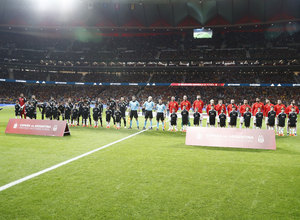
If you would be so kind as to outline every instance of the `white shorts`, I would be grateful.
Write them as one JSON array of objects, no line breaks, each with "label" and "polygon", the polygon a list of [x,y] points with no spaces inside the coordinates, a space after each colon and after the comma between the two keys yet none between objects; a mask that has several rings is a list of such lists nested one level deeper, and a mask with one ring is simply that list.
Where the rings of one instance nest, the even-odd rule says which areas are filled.
[{"label": "white shorts", "polygon": [[243,124],[244,122],[244,117],[240,117],[240,123]]}]

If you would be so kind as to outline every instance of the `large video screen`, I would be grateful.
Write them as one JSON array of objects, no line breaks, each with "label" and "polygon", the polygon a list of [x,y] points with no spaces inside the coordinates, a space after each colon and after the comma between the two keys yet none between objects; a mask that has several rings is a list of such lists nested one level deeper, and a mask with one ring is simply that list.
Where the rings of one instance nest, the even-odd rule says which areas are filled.
[{"label": "large video screen", "polygon": [[195,39],[212,38],[213,34],[213,31],[210,29],[206,29],[202,28],[200,29],[194,29],[193,36]]}]

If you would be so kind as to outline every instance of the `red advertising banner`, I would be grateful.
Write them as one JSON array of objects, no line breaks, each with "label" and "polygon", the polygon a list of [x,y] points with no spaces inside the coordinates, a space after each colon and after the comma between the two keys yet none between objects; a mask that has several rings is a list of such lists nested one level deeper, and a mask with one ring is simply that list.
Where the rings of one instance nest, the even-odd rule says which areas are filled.
[{"label": "red advertising banner", "polygon": [[61,136],[70,135],[70,133],[68,125],[66,121],[48,120],[43,120],[21,119],[10,119],[7,125],[5,133],[21,134],[32,135],[53,136]]},{"label": "red advertising banner", "polygon": [[186,135],[186,145],[206,146],[213,147],[219,147],[242,148],[261,149],[276,150],[275,132],[271,130],[255,129],[226,128],[219,128],[197,127],[188,127]]}]

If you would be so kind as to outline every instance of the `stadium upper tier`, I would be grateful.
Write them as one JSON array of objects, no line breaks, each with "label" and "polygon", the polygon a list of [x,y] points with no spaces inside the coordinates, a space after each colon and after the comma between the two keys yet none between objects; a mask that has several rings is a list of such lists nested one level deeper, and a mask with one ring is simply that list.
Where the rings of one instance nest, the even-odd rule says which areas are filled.
[{"label": "stadium upper tier", "polygon": [[266,32],[226,32],[218,30],[214,35],[213,39],[193,39],[191,34],[185,32],[178,34],[141,37],[102,37],[96,40],[88,40],[84,42],[77,39],[68,39],[62,38],[44,37],[23,33],[16,34],[8,33],[2,33],[0,41],[0,62],[9,65],[15,64],[16,65],[34,65],[52,67],[64,67],[69,68],[84,67],[88,68],[103,67],[182,67],[231,66],[279,66],[286,65],[290,66],[299,65],[300,59],[300,41],[299,32],[294,34],[286,33],[278,34],[278,36],[267,36]]}]

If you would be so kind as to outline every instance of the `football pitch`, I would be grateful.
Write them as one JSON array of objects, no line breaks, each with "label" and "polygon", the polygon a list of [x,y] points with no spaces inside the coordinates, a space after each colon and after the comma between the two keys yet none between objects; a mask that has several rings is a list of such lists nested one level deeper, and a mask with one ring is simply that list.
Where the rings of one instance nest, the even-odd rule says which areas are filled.
[{"label": "football pitch", "polygon": [[[298,137],[276,137],[277,150],[234,149],[188,146],[185,145],[185,133],[148,130],[60,167],[16,185],[0,192],[0,219],[240,219],[300,219],[300,124],[298,121]],[[117,129],[71,127],[71,136],[61,137],[48,137],[5,134],[5,128],[9,119],[14,117],[13,108],[4,108],[0,113],[0,187],[19,179],[134,134],[142,130],[132,129]],[[140,128],[145,120],[140,117]]]}]

